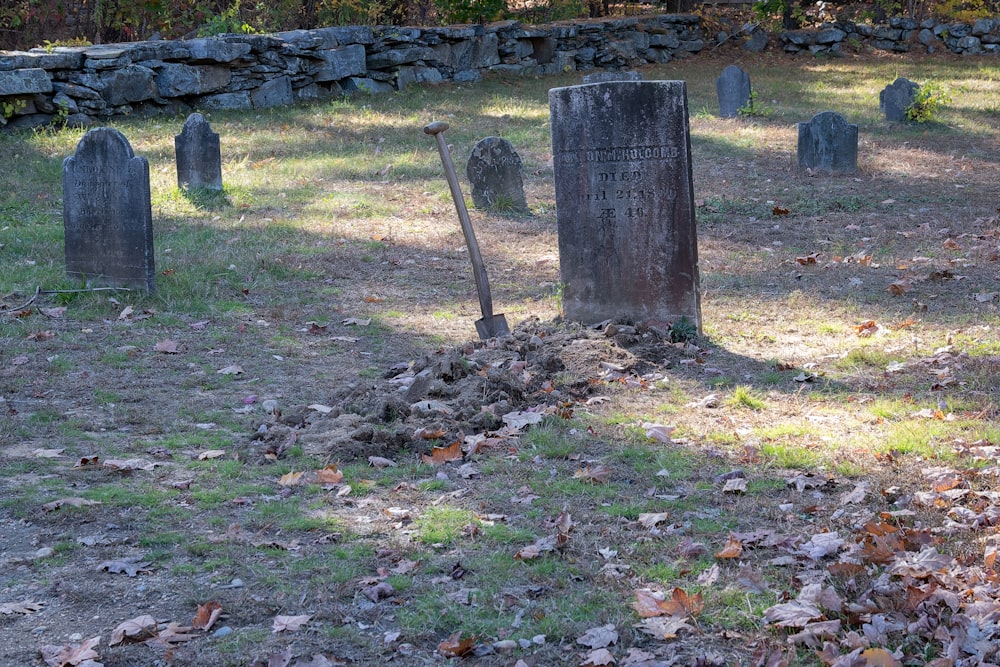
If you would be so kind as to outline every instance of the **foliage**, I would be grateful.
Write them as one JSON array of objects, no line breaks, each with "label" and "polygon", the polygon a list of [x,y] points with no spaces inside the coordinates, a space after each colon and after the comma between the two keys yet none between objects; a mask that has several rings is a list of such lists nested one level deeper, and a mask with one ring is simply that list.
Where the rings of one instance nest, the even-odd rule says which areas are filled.
[{"label": "foliage", "polygon": [[937,112],[952,101],[950,96],[941,85],[935,82],[927,82],[918,89],[911,104],[906,110],[906,116],[909,120],[919,123],[923,123],[935,120]]},{"label": "foliage", "polygon": [[0,102],[0,113],[4,119],[8,119],[18,112],[26,108],[27,104],[26,100],[21,98],[15,98]]},{"label": "foliage", "polygon": [[236,0],[231,6],[215,16],[210,17],[206,24],[197,32],[201,37],[232,33],[256,34],[259,31],[241,19],[241,0]]},{"label": "foliage", "polygon": [[504,0],[435,0],[435,4],[441,22],[445,24],[460,23],[483,23],[496,20],[501,17],[505,6]]}]

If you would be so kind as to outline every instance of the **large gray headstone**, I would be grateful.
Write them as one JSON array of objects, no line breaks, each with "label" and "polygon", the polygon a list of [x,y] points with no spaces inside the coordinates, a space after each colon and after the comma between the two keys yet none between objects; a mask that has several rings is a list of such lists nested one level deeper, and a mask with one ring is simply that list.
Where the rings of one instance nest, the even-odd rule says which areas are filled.
[{"label": "large gray headstone", "polygon": [[214,133],[202,114],[194,113],[187,118],[180,134],[175,136],[175,147],[177,178],[179,188],[222,190],[220,134]]},{"label": "large gray headstone", "polygon": [[684,317],[700,330],[701,322],[698,267],[686,84],[682,81],[598,83],[549,90],[564,317],[589,324],[618,317],[640,322],[674,323]]},{"label": "large gray headstone", "polygon": [[912,104],[919,89],[919,85],[902,77],[898,77],[894,82],[881,91],[879,96],[880,108],[888,121],[907,121],[907,110]]},{"label": "large gray headstone", "polygon": [[797,153],[799,167],[832,174],[851,174],[857,172],[858,126],[854,124],[849,124],[843,116],[832,111],[826,111],[816,115],[807,123],[798,123],[798,148]]},{"label": "large gray headstone", "polygon": [[125,287],[155,292],[155,275],[148,161],[144,158],[135,156],[127,139],[119,131],[109,128],[96,128],[87,132],[78,144],[74,155],[66,158],[63,164],[63,212],[64,216],[66,272],[70,279],[93,285]]},{"label": "large gray headstone", "polygon": [[497,137],[487,137],[476,144],[468,160],[466,172],[471,185],[471,192],[475,208],[500,212],[528,213],[528,209],[525,198],[521,173],[522,161],[508,140]]},{"label": "large gray headstone", "polygon": [[716,81],[716,85],[720,111],[719,115],[723,118],[733,118],[738,116],[741,109],[749,109],[751,102],[751,85],[749,75],[736,65],[728,65],[722,72]]}]

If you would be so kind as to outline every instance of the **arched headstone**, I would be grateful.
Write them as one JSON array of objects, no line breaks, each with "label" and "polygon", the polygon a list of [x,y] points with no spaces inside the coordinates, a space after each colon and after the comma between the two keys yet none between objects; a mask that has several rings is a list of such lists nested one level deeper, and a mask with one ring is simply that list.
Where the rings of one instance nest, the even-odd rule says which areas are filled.
[{"label": "arched headstone", "polygon": [[466,173],[471,185],[471,192],[474,205],[477,209],[525,214],[529,212],[525,198],[521,173],[522,161],[510,142],[500,137],[488,137],[475,144],[467,164]]},{"label": "arched headstone", "polygon": [[833,111],[825,111],[816,115],[807,123],[798,123],[798,161],[799,167],[832,174],[851,174],[857,172],[858,126],[854,124],[849,124],[843,116]]},{"label": "arched headstone", "polygon": [[903,77],[898,77],[894,82],[881,91],[879,96],[880,108],[888,121],[907,121],[907,109],[911,106],[920,87],[919,85]]},{"label": "arched headstone", "polygon": [[193,113],[187,119],[180,134],[175,136],[175,151],[178,186],[181,188],[222,190],[220,134],[213,132],[209,124],[201,113]]},{"label": "arched headstone", "polygon": [[741,109],[749,109],[752,100],[751,87],[749,75],[736,65],[728,65],[722,72],[716,81],[716,85],[720,111],[719,115],[723,118],[730,118],[737,117]]},{"label": "arched headstone", "polygon": [[129,142],[119,131],[109,128],[96,128],[87,132],[80,141],[73,156],[67,157],[63,164],[63,213],[64,217],[66,272],[70,279],[83,281],[88,285],[101,285],[144,289],[148,292],[155,292],[155,275],[148,161],[144,158],[135,156]]}]

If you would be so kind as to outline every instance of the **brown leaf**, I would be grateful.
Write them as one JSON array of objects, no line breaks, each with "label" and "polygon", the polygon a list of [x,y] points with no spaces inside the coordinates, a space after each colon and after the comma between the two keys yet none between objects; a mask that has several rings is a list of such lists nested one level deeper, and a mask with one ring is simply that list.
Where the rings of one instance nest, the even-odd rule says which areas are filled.
[{"label": "brown leaf", "polygon": [[308,327],[306,331],[309,335],[321,335],[326,333],[328,329],[328,325],[320,325],[315,322],[311,321],[306,323]]},{"label": "brown leaf", "polygon": [[463,657],[472,651],[476,638],[475,636],[462,638],[462,632],[456,632],[447,639],[441,642],[438,647],[438,651],[446,657]]},{"label": "brown leaf", "polygon": [[812,621],[822,618],[823,614],[817,605],[805,600],[797,600],[790,602],[776,605],[766,609],[764,617],[766,621],[779,627],[804,627]]},{"label": "brown leaf", "polygon": [[26,338],[27,340],[38,341],[45,341],[50,339],[55,338],[56,334],[54,332],[46,330],[47,331],[34,332],[30,334]]},{"label": "brown leaf", "polygon": [[176,354],[180,352],[180,342],[173,340],[167,339],[162,341],[157,342],[154,349],[156,352],[166,354]]},{"label": "brown leaf", "polygon": [[43,510],[47,512],[57,510],[64,506],[79,507],[98,505],[103,504],[100,502],[78,497],[71,497],[57,500],[42,505]]},{"label": "brown leaf", "polygon": [[370,465],[376,468],[393,467],[397,466],[397,463],[387,458],[378,456],[369,456],[368,461]]},{"label": "brown leaf", "polygon": [[462,441],[458,440],[445,447],[434,447],[430,455],[424,454],[421,455],[421,460],[426,463],[433,465],[439,465],[451,461],[461,460],[463,456],[461,445]]},{"label": "brown leaf", "polygon": [[198,460],[208,460],[217,458],[221,457],[225,455],[225,450],[214,449],[212,450],[208,450],[201,452],[198,456]]},{"label": "brown leaf", "polygon": [[279,615],[274,618],[273,623],[272,632],[275,633],[285,631],[296,632],[313,617],[310,615],[303,615],[291,616]]},{"label": "brown leaf", "polygon": [[99,654],[94,649],[100,642],[100,635],[86,640],[79,644],[73,644],[62,646],[46,645],[39,648],[44,662],[51,667],[59,667],[74,666],[99,658]]},{"label": "brown leaf", "polygon": [[882,648],[870,648],[861,652],[861,657],[865,659],[867,667],[901,667],[901,661],[893,656],[890,652]]},{"label": "brown leaf", "polygon": [[124,560],[107,560],[100,563],[97,569],[111,573],[115,573],[126,574],[130,577],[134,577],[141,573],[148,574],[152,572],[148,568],[152,562],[141,562],[137,559],[126,559]]},{"label": "brown leaf", "polygon": [[292,471],[281,476],[278,481],[279,485],[288,487],[297,485],[301,482],[304,472],[298,472]]},{"label": "brown leaf", "polygon": [[441,438],[447,433],[446,429],[439,427],[422,427],[415,430],[413,434],[414,438],[429,440],[433,440]]},{"label": "brown leaf", "polygon": [[173,648],[173,645],[181,642],[188,641],[197,637],[199,635],[190,634],[192,627],[182,626],[175,622],[171,622],[155,636],[143,642],[150,646],[168,650]]},{"label": "brown leaf", "polygon": [[617,643],[619,636],[614,624],[608,624],[603,626],[592,628],[576,639],[577,643],[592,649],[604,648]]},{"label": "brown leaf", "polygon": [[815,252],[806,256],[796,257],[795,260],[798,264],[805,266],[806,265],[813,265],[817,264],[817,260],[821,253]]},{"label": "brown leaf", "polygon": [[74,466],[76,468],[96,467],[99,462],[99,456],[95,455],[91,456],[85,456],[80,458]]},{"label": "brown leaf", "polygon": [[155,618],[149,615],[142,615],[137,617],[123,622],[114,629],[109,640],[109,646],[113,646],[117,644],[122,643],[126,640],[140,642],[157,635],[158,624]]},{"label": "brown leaf", "polygon": [[195,616],[191,623],[193,629],[208,631],[218,619],[222,612],[222,605],[215,601],[210,601],[203,605],[199,605]]},{"label": "brown leaf", "polygon": [[585,467],[576,471],[573,476],[575,479],[579,479],[591,482],[597,484],[602,484],[607,482],[612,472],[611,468],[606,465],[598,464],[598,465]]},{"label": "brown leaf", "polygon": [[661,616],[653,618],[647,618],[640,622],[637,626],[641,631],[651,635],[656,638],[662,640],[673,639],[677,637],[679,632],[684,629],[690,630],[693,628],[686,623],[684,617],[670,616]]},{"label": "brown leaf", "polygon": [[777,216],[775,217],[781,216],[785,216],[789,215],[790,209],[779,206],[774,206],[772,209],[772,215]]},{"label": "brown leaf", "polygon": [[714,554],[717,559],[728,559],[739,558],[743,552],[743,544],[731,533],[726,543],[722,549]]},{"label": "brown leaf", "polygon": [[315,474],[317,482],[322,485],[336,485],[342,482],[344,476],[343,472],[339,470],[336,464],[329,464],[322,469],[316,470]]},{"label": "brown leaf", "polygon": [[637,520],[639,524],[648,529],[652,529],[658,524],[667,520],[669,513],[667,512],[662,512],[658,513],[640,513]]},{"label": "brown leaf", "polygon": [[897,280],[890,284],[887,289],[892,295],[899,296],[904,294],[910,287],[909,281],[905,280]]}]

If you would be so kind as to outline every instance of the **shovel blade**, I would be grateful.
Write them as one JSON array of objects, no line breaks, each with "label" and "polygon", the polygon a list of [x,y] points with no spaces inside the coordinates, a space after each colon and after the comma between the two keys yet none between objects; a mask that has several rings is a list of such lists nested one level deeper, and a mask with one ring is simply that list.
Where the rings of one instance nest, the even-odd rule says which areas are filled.
[{"label": "shovel blade", "polygon": [[476,330],[481,339],[483,340],[509,334],[510,330],[507,322],[503,314],[497,314],[489,317],[485,317],[475,321]]}]

